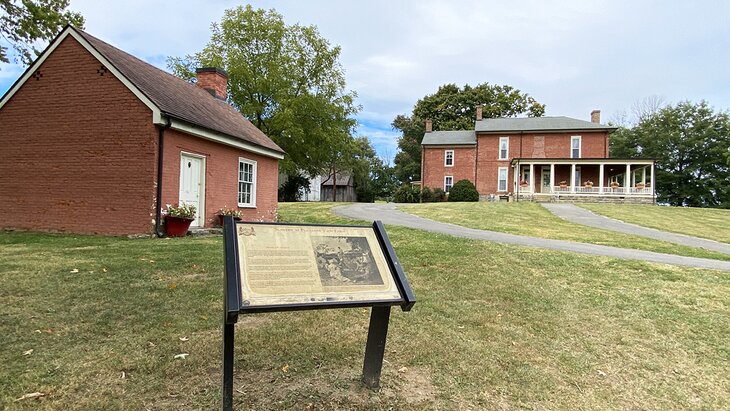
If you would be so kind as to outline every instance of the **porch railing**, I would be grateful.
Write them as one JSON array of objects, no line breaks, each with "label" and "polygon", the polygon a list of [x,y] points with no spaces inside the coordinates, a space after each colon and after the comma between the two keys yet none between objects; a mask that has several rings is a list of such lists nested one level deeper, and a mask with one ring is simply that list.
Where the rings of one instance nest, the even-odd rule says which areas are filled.
[{"label": "porch railing", "polygon": [[632,195],[645,195],[652,196],[653,192],[651,187],[645,187],[641,188],[635,187],[619,187],[613,188],[609,186],[601,188],[596,186],[590,187],[583,186],[577,187],[573,191],[573,187],[569,186],[564,187],[560,186],[554,186],[552,187],[542,187],[542,192],[535,192],[529,187],[521,187],[519,191],[522,194],[577,194],[600,195],[604,195],[608,196],[615,195],[619,196]]}]

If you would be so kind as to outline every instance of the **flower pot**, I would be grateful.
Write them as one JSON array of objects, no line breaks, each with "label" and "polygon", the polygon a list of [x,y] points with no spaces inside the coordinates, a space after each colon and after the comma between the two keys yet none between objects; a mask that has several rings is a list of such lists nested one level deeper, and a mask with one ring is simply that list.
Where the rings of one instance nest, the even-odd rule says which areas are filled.
[{"label": "flower pot", "polygon": [[169,237],[184,237],[187,233],[190,226],[194,219],[190,218],[182,218],[170,216],[165,216],[165,228],[166,232]]},{"label": "flower pot", "polygon": [[[217,215],[218,219],[218,225],[222,227],[225,215],[219,214]],[[233,217],[235,221],[240,221],[241,219],[241,217]]]}]

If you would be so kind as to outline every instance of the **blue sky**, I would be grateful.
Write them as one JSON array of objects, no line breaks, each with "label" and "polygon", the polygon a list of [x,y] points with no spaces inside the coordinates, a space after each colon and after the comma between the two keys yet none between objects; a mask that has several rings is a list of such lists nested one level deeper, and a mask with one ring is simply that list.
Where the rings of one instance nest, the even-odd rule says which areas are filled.
[{"label": "blue sky", "polygon": [[[382,157],[392,160],[397,151],[397,133],[389,126],[396,114],[408,114],[417,100],[445,83],[467,84],[488,83],[509,84],[526,92],[547,106],[547,115],[563,115],[588,120],[592,109],[602,109],[602,121],[609,121],[644,97],[659,96],[668,102],[706,100],[717,109],[730,109],[730,1],[667,2],[663,1],[446,1],[288,1],[253,1],[252,6],[277,9],[288,23],[315,24],[326,39],[342,48],[341,62],[346,72],[348,88],[357,92],[362,110],[358,116],[358,132],[369,137]],[[164,70],[166,56],[179,56],[199,51],[209,39],[211,22],[220,20],[224,10],[242,3],[227,1],[147,1],[101,2],[94,0],[71,0],[71,8],[86,16],[86,31]],[[25,69],[16,65],[0,65],[0,93],[4,93]]]}]

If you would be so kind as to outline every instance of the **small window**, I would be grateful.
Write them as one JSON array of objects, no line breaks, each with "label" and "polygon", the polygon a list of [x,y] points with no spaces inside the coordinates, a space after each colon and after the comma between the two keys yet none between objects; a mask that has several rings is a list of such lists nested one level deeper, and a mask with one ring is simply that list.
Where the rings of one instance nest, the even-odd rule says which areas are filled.
[{"label": "small window", "polygon": [[239,158],[238,181],[238,207],[256,207],[256,171],[257,165],[256,161],[250,160],[243,158]]},{"label": "small window", "polygon": [[505,167],[500,167],[498,170],[498,191],[502,192],[507,191],[507,170],[509,170]]},{"label": "small window", "polygon": [[504,160],[508,159],[509,145],[509,137],[500,137],[499,144],[499,158],[500,160]]},{"label": "small window", "polygon": [[448,167],[453,166],[454,162],[454,150],[445,150],[445,161],[444,165]]},{"label": "small window", "polygon": [[572,136],[571,139],[571,158],[581,158],[581,136]]},{"label": "small window", "polygon": [[448,193],[453,185],[453,176],[445,176],[444,181],[444,190],[447,194]]}]

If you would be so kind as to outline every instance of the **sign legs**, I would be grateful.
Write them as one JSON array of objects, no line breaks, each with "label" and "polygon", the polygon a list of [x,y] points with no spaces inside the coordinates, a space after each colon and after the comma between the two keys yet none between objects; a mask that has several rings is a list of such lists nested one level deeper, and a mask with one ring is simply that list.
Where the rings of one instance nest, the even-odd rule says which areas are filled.
[{"label": "sign legs", "polygon": [[223,355],[223,411],[233,411],[233,378],[234,356],[234,328],[235,324],[224,322]]},{"label": "sign legs", "polygon": [[390,313],[390,306],[382,307],[374,306],[371,310],[371,315],[364,360],[362,382],[370,389],[378,389],[380,385],[379,383],[382,367]]}]

